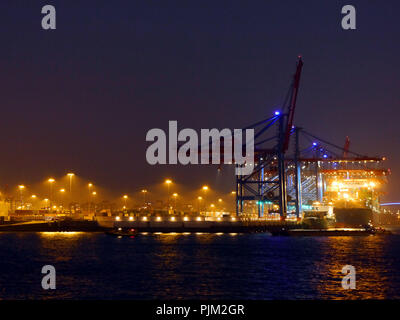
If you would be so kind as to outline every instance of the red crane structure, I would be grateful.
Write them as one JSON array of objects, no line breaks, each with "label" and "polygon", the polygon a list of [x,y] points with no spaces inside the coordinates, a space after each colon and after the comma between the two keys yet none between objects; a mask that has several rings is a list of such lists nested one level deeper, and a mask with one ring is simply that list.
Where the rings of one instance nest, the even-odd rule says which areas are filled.
[{"label": "red crane structure", "polygon": [[350,144],[350,140],[348,136],[346,136],[345,144],[343,149],[343,153],[342,154],[343,158],[347,158],[349,151]]},{"label": "red crane structure", "polygon": [[[380,166],[385,157],[369,157],[349,150],[350,141],[347,136],[345,145],[339,146],[310,133],[305,130],[294,125],[294,118],[298,97],[303,64],[302,58],[298,57],[295,73],[292,78],[290,89],[280,110],[275,111],[274,115],[245,128],[254,128],[255,132],[254,139],[255,162],[253,172],[246,176],[236,176],[236,213],[241,215],[254,214],[254,209],[258,210],[258,216],[279,214],[283,221],[288,214],[301,218],[305,210],[309,210],[311,204],[315,202],[323,202],[332,197],[332,189],[331,185],[336,177],[339,181],[343,177],[350,183],[355,182],[360,183],[366,179],[376,179],[376,184],[383,184],[390,171]],[[370,192],[361,185],[360,194]],[[294,139],[294,145],[290,147],[291,139]]]},{"label": "red crane structure", "polygon": [[[289,94],[282,106],[284,111],[287,104],[287,113],[276,111],[274,116],[261,121],[247,128],[262,128],[255,135],[254,145],[255,147],[255,163],[253,172],[248,176],[236,176],[236,197],[237,201],[236,206],[236,210],[237,214],[242,214],[244,201],[255,201],[259,204],[258,211],[259,217],[263,216],[265,200],[279,203],[279,212],[282,218],[285,219],[287,208],[286,182],[287,160],[285,154],[289,148],[289,144],[292,133],[295,132],[298,138],[298,130],[293,127],[294,115],[296,107],[303,62],[299,55]],[[271,128],[276,122],[278,125],[278,134],[272,137],[261,139],[261,136]],[[301,203],[300,193],[298,193],[296,199],[296,203]],[[268,147],[264,144],[274,142],[274,146]],[[297,215],[300,212],[299,205],[297,205]],[[298,148],[298,139],[296,138],[296,148]],[[296,168],[300,164],[295,160]],[[298,153],[294,159],[298,159]],[[289,96],[291,100],[287,103]]]},{"label": "red crane structure", "polygon": [[301,74],[303,65],[303,60],[302,62],[301,56],[299,56],[295,74],[294,74],[293,78],[293,82],[292,86],[290,103],[288,107],[287,120],[286,122],[284,138],[283,147],[282,151],[284,153],[288,150],[291,132],[292,132],[293,126],[294,115],[296,106],[297,99],[299,88]]}]

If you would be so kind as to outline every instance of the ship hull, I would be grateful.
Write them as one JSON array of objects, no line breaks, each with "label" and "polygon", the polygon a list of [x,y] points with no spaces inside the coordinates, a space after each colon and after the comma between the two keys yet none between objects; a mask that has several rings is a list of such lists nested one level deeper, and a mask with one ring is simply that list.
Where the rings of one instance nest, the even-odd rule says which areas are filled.
[{"label": "ship hull", "polygon": [[373,218],[373,213],[371,209],[365,208],[334,208],[334,212],[337,226],[342,227],[358,227],[367,225],[372,222]]}]

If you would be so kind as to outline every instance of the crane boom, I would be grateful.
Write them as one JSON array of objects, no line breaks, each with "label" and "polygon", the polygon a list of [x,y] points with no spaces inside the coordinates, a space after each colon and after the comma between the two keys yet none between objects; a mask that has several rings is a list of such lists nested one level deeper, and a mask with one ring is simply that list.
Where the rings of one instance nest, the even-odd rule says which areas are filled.
[{"label": "crane boom", "polygon": [[282,152],[286,152],[288,150],[291,130],[292,130],[294,115],[296,104],[298,91],[299,87],[300,79],[303,63],[300,55],[299,58],[297,65],[295,74],[294,74],[292,87],[291,98],[290,103],[288,109],[287,123],[286,123],[284,139]]},{"label": "crane boom", "polygon": [[349,151],[350,144],[350,140],[348,136],[346,136],[345,144],[343,150],[343,155],[342,153],[343,158],[347,158]]}]

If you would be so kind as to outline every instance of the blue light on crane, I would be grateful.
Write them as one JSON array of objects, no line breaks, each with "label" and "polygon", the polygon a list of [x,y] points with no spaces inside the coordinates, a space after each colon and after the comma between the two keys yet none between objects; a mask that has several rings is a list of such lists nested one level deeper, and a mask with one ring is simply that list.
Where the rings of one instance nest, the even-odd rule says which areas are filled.
[{"label": "blue light on crane", "polygon": [[274,115],[275,114],[277,116],[281,115],[280,114],[280,111],[275,111]]},{"label": "blue light on crane", "polygon": [[328,157],[325,153],[323,156],[323,158],[327,158]]},{"label": "blue light on crane", "polygon": [[313,146],[316,146],[318,144],[315,142],[313,142]]}]

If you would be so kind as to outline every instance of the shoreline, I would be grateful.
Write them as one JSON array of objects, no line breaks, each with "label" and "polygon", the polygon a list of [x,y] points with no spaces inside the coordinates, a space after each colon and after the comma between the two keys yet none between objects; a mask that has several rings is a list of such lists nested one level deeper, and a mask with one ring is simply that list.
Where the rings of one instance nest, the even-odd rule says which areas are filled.
[{"label": "shoreline", "polygon": [[103,232],[108,231],[113,228],[101,226],[95,221],[57,221],[53,222],[30,222],[24,223],[6,224],[0,225],[0,233],[3,232]]}]

